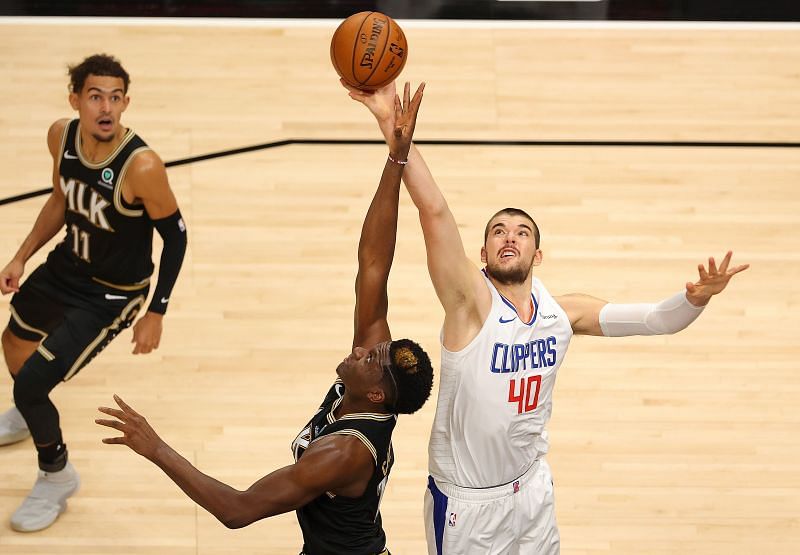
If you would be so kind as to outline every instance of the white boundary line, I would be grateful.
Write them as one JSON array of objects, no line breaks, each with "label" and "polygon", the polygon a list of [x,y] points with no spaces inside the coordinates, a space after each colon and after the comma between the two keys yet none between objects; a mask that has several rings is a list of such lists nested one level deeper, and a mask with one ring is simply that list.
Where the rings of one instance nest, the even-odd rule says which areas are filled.
[{"label": "white boundary line", "polygon": [[[573,21],[551,20],[432,20],[400,19],[404,28],[441,29],[622,29],[713,30],[785,30],[800,31],[800,22],[741,22],[679,21],[621,21],[589,20]],[[70,17],[0,16],[0,25],[55,26],[96,26],[199,27],[266,28],[335,28],[343,19],[213,18],[117,17]]]}]

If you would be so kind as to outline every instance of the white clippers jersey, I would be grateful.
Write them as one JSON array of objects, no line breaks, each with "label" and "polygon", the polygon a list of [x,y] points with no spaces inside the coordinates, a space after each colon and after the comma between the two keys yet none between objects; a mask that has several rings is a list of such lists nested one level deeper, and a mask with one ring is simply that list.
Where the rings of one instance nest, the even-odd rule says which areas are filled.
[{"label": "white clippers jersey", "polygon": [[451,352],[442,347],[441,376],[437,407],[429,444],[429,471],[435,480],[469,488],[492,487],[508,483],[523,474],[533,462],[548,451],[548,441],[545,426],[551,416],[552,397],[557,371],[563,360],[572,335],[572,329],[567,315],[538,279],[533,278],[532,291],[534,314],[531,322],[525,323],[520,320],[511,302],[502,297],[484,273],[492,298],[492,307],[478,335],[460,352]]}]

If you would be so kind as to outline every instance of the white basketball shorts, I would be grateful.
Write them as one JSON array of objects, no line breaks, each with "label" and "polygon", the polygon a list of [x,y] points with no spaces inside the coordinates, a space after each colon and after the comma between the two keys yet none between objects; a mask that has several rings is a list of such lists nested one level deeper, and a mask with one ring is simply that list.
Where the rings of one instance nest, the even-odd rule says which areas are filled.
[{"label": "white basketball shorts", "polygon": [[445,483],[438,483],[430,476],[424,503],[427,542],[429,555],[558,555],[560,551],[560,540],[555,515],[553,484],[549,466],[544,459],[539,459],[519,478],[505,485],[482,489],[464,488]]}]

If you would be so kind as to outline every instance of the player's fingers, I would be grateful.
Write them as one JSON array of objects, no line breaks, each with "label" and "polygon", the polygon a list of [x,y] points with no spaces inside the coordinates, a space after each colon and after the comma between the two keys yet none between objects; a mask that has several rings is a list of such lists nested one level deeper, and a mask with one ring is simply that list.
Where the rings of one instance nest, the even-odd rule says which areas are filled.
[{"label": "player's fingers", "polygon": [[116,420],[102,419],[95,419],[96,424],[116,429],[120,431],[124,431],[122,429],[123,423]]},{"label": "player's fingers", "polygon": [[98,407],[98,411],[108,415],[113,416],[122,420],[125,416],[124,412],[118,409],[109,407]]},{"label": "player's fingers", "polygon": [[718,273],[718,270],[715,261],[713,257],[709,257],[708,262],[708,274],[710,275],[714,275]]},{"label": "player's fingers", "polygon": [[350,92],[357,95],[363,95],[363,92],[351,86],[342,78],[340,78],[339,81],[345,89],[346,89]]},{"label": "player's fingers", "polygon": [[703,264],[699,264],[698,267],[699,277],[700,275],[701,280],[705,280],[708,279],[708,273],[707,273]]},{"label": "player's fingers", "polygon": [[115,437],[111,438],[104,438],[102,439],[102,443],[107,444],[126,444],[125,439],[124,437]]},{"label": "player's fingers", "polygon": [[728,271],[728,275],[733,275],[745,270],[749,268],[750,266],[749,264],[745,264],[736,267]]},{"label": "player's fingers", "polygon": [[138,412],[136,411],[129,405],[118,395],[114,394],[113,397],[116,403],[127,413],[131,414],[135,416],[140,416]]},{"label": "player's fingers", "polygon": [[412,99],[412,106],[417,110],[422,100],[423,93],[425,86],[425,82],[422,82],[419,86]]},{"label": "player's fingers", "polygon": [[394,96],[395,121],[396,124],[399,121],[402,115],[403,111],[402,105],[399,97],[396,93]]},{"label": "player's fingers", "polygon": [[719,272],[722,274],[725,274],[729,265],[732,255],[732,251],[728,251],[723,259],[723,260],[719,268]]},{"label": "player's fingers", "polygon": [[410,82],[405,82],[404,88],[403,99],[403,106],[406,111],[408,110],[410,103]]}]

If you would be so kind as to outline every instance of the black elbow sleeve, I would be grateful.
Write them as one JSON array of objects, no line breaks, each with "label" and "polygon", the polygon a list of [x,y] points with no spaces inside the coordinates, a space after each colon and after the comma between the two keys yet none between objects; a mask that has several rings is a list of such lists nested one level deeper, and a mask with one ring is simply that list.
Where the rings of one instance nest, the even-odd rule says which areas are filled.
[{"label": "black elbow sleeve", "polygon": [[162,238],[164,244],[159,264],[157,284],[148,310],[156,313],[165,314],[170,296],[180,271],[187,246],[187,238],[186,227],[179,209],[173,214],[165,218],[153,220],[154,226]]}]

